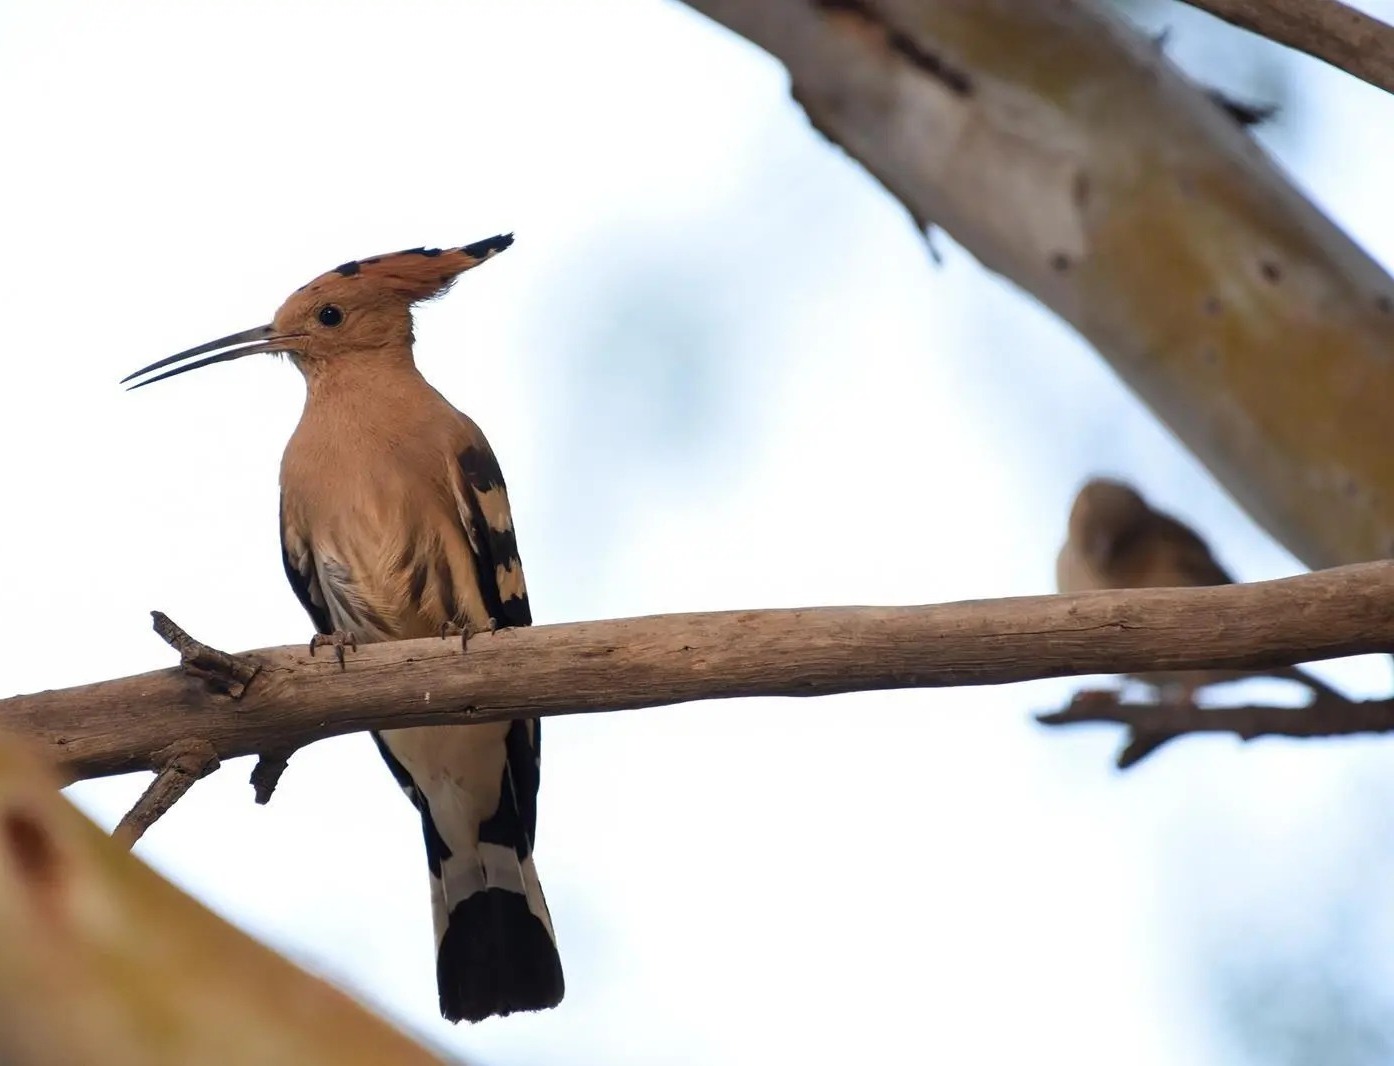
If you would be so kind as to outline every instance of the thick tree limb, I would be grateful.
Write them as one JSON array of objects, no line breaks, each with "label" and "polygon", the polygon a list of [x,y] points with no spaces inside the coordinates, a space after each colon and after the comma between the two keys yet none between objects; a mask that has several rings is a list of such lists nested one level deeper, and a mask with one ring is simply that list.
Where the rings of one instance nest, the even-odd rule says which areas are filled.
[{"label": "thick tree limb", "polygon": [[459,641],[434,638],[365,646],[348,655],[344,671],[332,657],[311,657],[303,645],[254,652],[262,668],[239,701],[210,691],[179,668],[0,701],[0,727],[33,738],[74,778],[160,767],[160,753],[175,739],[205,740],[220,759],[265,751],[285,753],[324,737],[370,729],[639,708],[695,700],[750,696],[813,696],[862,690],[1004,683],[1063,675],[1174,669],[1262,668],[1394,648],[1394,561],[1343,568],[1269,582],[1208,588],[1134,590],[974,601],[915,607],[835,607],[659,616],[512,629],[473,637],[463,651]]},{"label": "thick tree limb", "polygon": [[1254,705],[1220,708],[1202,708],[1197,706],[1123,701],[1115,691],[1081,691],[1067,708],[1036,716],[1041,723],[1053,726],[1087,723],[1117,723],[1128,727],[1128,738],[1116,761],[1119,769],[1127,769],[1173,739],[1192,733],[1228,733],[1246,741],[1265,736],[1304,738],[1394,732],[1394,700],[1343,701],[1320,697],[1306,706],[1294,707]]},{"label": "thick tree limb", "polygon": [[1234,25],[1319,59],[1379,88],[1394,93],[1394,27],[1337,0],[1183,0],[1188,4]]},{"label": "thick tree limb", "polygon": [[147,1066],[158,1063],[215,1063],[225,1066],[359,1066],[388,1063],[415,1066],[441,1062],[322,981],[308,975],[208,911],[111,841],[62,797],[52,774],[11,737],[0,736],[0,1043],[0,1061],[9,1066]]},{"label": "thick tree limb", "polygon": [[1014,280],[1088,337],[1120,375],[1262,524],[1312,568],[1394,556],[1394,449],[1388,446],[1389,411],[1394,410],[1394,281],[1289,183],[1252,138],[1123,19],[1095,0],[688,0],[689,4],[771,52],[789,69],[793,94],[816,127],[847,150],[903,202],[917,222],[941,225],[989,268]]}]

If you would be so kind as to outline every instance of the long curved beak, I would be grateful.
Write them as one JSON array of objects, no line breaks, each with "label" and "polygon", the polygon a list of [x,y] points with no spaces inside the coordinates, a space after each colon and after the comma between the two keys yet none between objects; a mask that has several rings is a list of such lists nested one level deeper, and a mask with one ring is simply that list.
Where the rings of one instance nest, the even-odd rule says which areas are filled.
[{"label": "long curved beak", "polygon": [[124,384],[153,371],[211,352],[217,353],[164,372],[129,386],[128,391],[215,363],[237,359],[247,355],[288,350],[289,337],[277,336],[269,324],[237,333],[209,342],[155,362],[123,378],[120,383]]}]

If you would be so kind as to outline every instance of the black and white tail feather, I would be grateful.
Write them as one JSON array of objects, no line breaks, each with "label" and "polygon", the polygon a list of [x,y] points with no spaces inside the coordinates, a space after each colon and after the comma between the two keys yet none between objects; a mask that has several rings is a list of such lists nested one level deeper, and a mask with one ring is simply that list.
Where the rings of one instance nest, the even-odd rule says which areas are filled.
[{"label": "black and white tail feather", "polygon": [[[432,905],[437,945],[437,975],[442,1015],[451,1021],[479,1021],[489,1016],[554,1007],[563,998],[564,980],[550,917],[532,855],[535,830],[539,724],[534,721],[508,722],[497,809],[461,842],[451,845],[452,825],[445,813],[434,811],[432,797],[421,790],[391,747],[405,731],[372,734],[391,772],[421,815],[431,884]],[[459,796],[435,789],[438,807],[445,803],[460,812]]]}]

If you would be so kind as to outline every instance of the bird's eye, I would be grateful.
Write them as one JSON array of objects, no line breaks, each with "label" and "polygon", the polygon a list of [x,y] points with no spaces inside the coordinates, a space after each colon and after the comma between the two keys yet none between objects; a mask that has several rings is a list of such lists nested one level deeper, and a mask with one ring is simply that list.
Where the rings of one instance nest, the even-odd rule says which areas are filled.
[{"label": "bird's eye", "polygon": [[334,305],[326,305],[318,311],[318,321],[323,325],[329,327],[334,327],[342,323],[344,316],[343,311],[338,307]]}]

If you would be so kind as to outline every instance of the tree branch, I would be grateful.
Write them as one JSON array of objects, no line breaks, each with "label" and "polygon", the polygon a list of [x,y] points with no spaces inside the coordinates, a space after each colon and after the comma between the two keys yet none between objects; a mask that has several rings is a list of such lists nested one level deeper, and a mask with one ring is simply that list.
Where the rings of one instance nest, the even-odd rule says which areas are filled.
[{"label": "tree branch", "polygon": [[255,803],[264,805],[268,803],[288,765],[289,759],[293,752],[261,753],[250,775],[249,782],[253,787]]},{"label": "tree branch", "polygon": [[921,224],[939,224],[990,269],[1009,277],[1074,326],[1254,517],[1311,568],[1394,556],[1394,450],[1388,447],[1388,413],[1393,410],[1394,280],[1293,187],[1252,138],[1133,27],[1097,0],[688,0],[689,4],[769,51],[788,67],[793,94],[814,126],[866,166]]},{"label": "tree branch", "polygon": [[1337,0],[1183,0],[1189,5],[1209,13],[1231,24],[1314,57],[1388,92],[1394,92],[1394,27]]},{"label": "tree branch", "polygon": [[186,741],[173,744],[155,756],[163,764],[157,775],[130,811],[120,821],[113,832],[113,838],[124,847],[132,848],[148,828],[165,813],[200,779],[218,768],[219,760],[212,746],[203,741]]},{"label": "tree branch", "polygon": [[1260,583],[1207,588],[1132,590],[974,601],[915,607],[834,607],[658,616],[511,629],[473,637],[462,652],[459,641],[432,638],[362,646],[341,667],[330,657],[311,657],[304,645],[260,650],[251,655],[262,667],[239,701],[209,691],[200,679],[175,669],[0,701],[0,728],[33,737],[61,767],[77,778],[161,767],[170,743],[190,737],[207,743],[220,760],[258,752],[287,753],[318,739],[361,730],[640,708],[696,700],[752,696],[813,696],[864,690],[1004,683],[1066,675],[1181,669],[1263,668],[1394,648],[1394,563],[1384,561]]},{"label": "tree branch", "polygon": [[1062,710],[1036,716],[1041,723],[1052,726],[1088,723],[1117,723],[1128,727],[1129,738],[1117,760],[1118,767],[1126,770],[1169,741],[1192,733],[1229,733],[1247,741],[1264,736],[1308,738],[1394,731],[1394,700],[1343,701],[1319,697],[1306,706],[1294,707],[1252,705],[1224,708],[1202,708],[1189,704],[1148,703],[1123,701],[1117,692],[1094,690],[1078,693],[1070,705]]},{"label": "tree branch", "polygon": [[180,654],[182,667],[190,675],[202,679],[212,691],[220,692],[238,700],[260,667],[255,663],[232,656],[197,641],[161,611],[151,611],[153,626],[156,633]]}]

